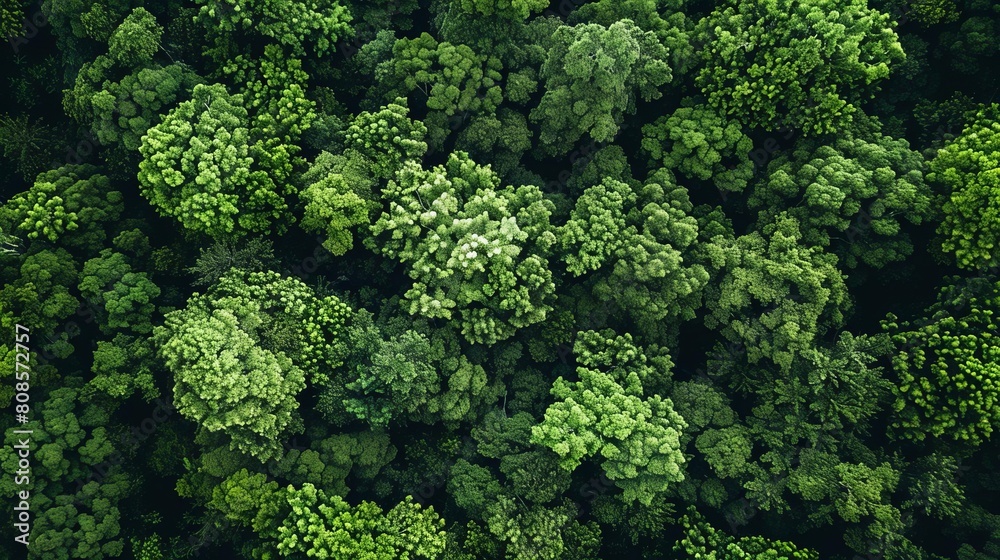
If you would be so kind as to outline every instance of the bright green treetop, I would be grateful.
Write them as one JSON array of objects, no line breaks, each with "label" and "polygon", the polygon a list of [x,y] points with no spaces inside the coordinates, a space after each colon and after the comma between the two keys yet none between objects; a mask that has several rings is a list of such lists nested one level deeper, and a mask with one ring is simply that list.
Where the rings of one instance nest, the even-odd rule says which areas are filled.
[{"label": "bright green treetop", "polygon": [[570,382],[560,376],[554,383],[551,392],[558,400],[547,409],[544,421],[532,429],[532,442],[548,447],[561,457],[560,466],[572,472],[587,457],[600,455],[606,475],[624,490],[623,499],[650,504],[655,494],[684,479],[681,467],[685,461],[679,440],[686,423],[673,409],[672,402],[657,395],[643,398],[643,377],[668,374],[645,365],[646,356],[632,344],[630,335],[612,338],[611,330],[603,333],[588,331],[579,335],[574,350],[577,355],[579,381]]},{"label": "bright green treetop", "polygon": [[318,558],[354,558],[360,560],[432,560],[439,558],[445,547],[444,520],[431,509],[425,509],[413,502],[410,496],[385,513],[376,503],[364,501],[353,507],[337,496],[328,496],[311,484],[304,484],[301,489],[287,488],[287,500],[292,510],[279,529],[278,550],[285,555],[299,553]]},{"label": "bright green treetop", "polygon": [[518,329],[544,320],[550,308],[548,301],[554,290],[546,254],[556,241],[548,220],[553,208],[536,186],[500,187],[500,180],[489,168],[477,165],[462,151],[450,155],[445,165],[426,170],[409,161],[384,190],[389,207],[372,227],[373,239],[365,241],[370,248],[408,265],[408,274],[415,282],[406,294],[410,314],[451,320],[469,341],[490,344],[510,337]]},{"label": "bright green treetop", "polygon": [[1000,171],[1000,120],[996,106],[978,113],[975,120],[959,137],[937,153],[930,163],[931,172],[927,179],[946,187],[943,208],[944,218],[938,230],[944,237],[942,249],[954,254],[958,265],[967,269],[984,269],[1000,264],[1000,253],[997,249],[1000,242]]}]

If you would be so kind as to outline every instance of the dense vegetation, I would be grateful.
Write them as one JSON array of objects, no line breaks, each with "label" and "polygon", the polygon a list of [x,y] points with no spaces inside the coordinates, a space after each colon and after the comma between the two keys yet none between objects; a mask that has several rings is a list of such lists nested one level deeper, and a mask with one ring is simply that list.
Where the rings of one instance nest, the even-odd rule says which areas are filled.
[{"label": "dense vegetation", "polygon": [[[7,512],[30,490],[30,546],[16,543],[13,522],[0,526],[7,556],[48,559],[317,558],[352,560],[832,559],[837,560],[999,560],[1000,550],[1000,106],[1000,6],[990,0],[514,0],[0,0],[0,25],[11,47],[0,56],[0,364],[2,499]],[[30,415],[23,425],[15,417],[18,323],[31,329]],[[16,483],[18,428],[31,430],[30,485]]]}]

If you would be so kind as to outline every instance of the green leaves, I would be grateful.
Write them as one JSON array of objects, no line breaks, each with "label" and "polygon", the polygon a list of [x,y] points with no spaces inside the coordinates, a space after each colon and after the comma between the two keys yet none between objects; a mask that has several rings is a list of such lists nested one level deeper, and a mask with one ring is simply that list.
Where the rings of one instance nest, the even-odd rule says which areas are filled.
[{"label": "green leaves", "polygon": [[287,49],[292,55],[301,57],[307,54],[322,56],[332,53],[338,40],[352,35],[353,31],[349,25],[352,18],[348,9],[335,0],[324,0],[308,3],[289,0],[200,0],[196,3],[202,5],[197,17],[214,33],[222,32],[233,35],[234,39],[245,33],[262,36]]},{"label": "green leaves", "polygon": [[894,433],[899,437],[919,441],[928,438],[939,438],[963,444],[977,445],[989,438],[994,430],[1000,427],[1000,341],[997,334],[997,317],[1000,303],[1000,287],[990,282],[986,289],[964,294],[955,277],[939,291],[938,301],[925,311],[925,319],[899,322],[891,313],[882,325],[892,334],[897,349],[892,364],[899,381],[896,391]]},{"label": "green leaves", "polygon": [[554,289],[547,261],[547,250],[556,242],[548,219],[554,207],[535,186],[500,188],[499,178],[487,167],[478,166],[463,151],[450,154],[446,164],[427,171],[414,162],[407,162],[383,193],[390,206],[371,228],[373,239],[365,241],[369,248],[407,264],[409,277],[416,281],[406,295],[410,314],[450,320],[470,342],[490,344],[509,338],[518,329],[542,321],[551,308],[547,303]]},{"label": "green leaves", "polygon": [[[110,188],[110,180],[91,165],[67,165],[40,174],[31,189],[16,196],[0,212],[0,220],[12,224],[29,239],[45,239],[51,242],[60,241],[68,247],[95,249],[105,238],[105,223],[117,220],[123,209],[123,198],[121,193]],[[74,236],[66,237],[66,232],[74,232]]]},{"label": "green leaves", "polygon": [[550,448],[561,457],[560,466],[572,472],[584,458],[600,454],[607,477],[624,490],[624,501],[639,501],[647,506],[658,493],[684,478],[681,467],[685,460],[680,448],[680,436],[687,423],[674,411],[670,400],[654,395],[643,399],[642,378],[653,374],[644,368],[645,357],[631,344],[631,336],[610,338],[610,332],[600,333],[589,331],[581,334],[573,350],[579,354],[578,381],[571,383],[560,376],[554,383],[550,393],[559,399],[546,410],[544,421],[532,429],[532,442]]},{"label": "green leaves", "polygon": [[375,77],[384,91],[383,99],[401,104],[397,98],[413,95],[419,91],[418,99],[426,102],[428,112],[425,121],[431,145],[439,149],[451,131],[451,119],[457,115],[462,119],[467,114],[489,114],[496,110],[503,98],[500,86],[502,65],[496,57],[479,55],[466,45],[438,41],[426,32],[414,39],[400,38],[394,45],[392,58],[378,65]]},{"label": "green leaves", "polygon": [[996,249],[1000,239],[1000,224],[997,204],[1000,181],[997,172],[998,163],[996,154],[1000,151],[1000,126],[995,105],[977,115],[975,121],[963,131],[962,135],[937,153],[930,163],[932,173],[928,175],[928,180],[942,185],[946,188],[943,207],[944,218],[937,232],[944,236],[941,249],[954,254],[958,265],[966,269],[983,269],[1000,264]]},{"label": "green leaves", "polygon": [[757,210],[760,224],[783,212],[798,218],[805,242],[833,249],[840,256],[847,267],[854,268],[862,264],[879,268],[903,259],[914,250],[904,225],[923,223],[936,213],[930,188],[924,182],[923,174],[925,165],[922,157],[903,140],[895,140],[883,135],[876,121],[858,116],[850,132],[822,142],[808,139],[798,140],[793,152],[780,154],[769,166],[767,179],[755,183],[747,205]]},{"label": "green leaves", "polygon": [[636,109],[636,92],[645,101],[659,99],[662,94],[658,88],[671,80],[672,74],[667,59],[667,51],[653,33],[641,31],[631,20],[621,20],[607,27],[595,24],[558,27],[551,40],[551,47],[539,74],[545,83],[545,93],[538,107],[532,110],[530,120],[541,125],[540,149],[551,155],[566,154],[584,134],[599,142],[610,141],[616,136],[624,112],[634,113]]},{"label": "green leaves", "polygon": [[702,67],[694,80],[712,107],[748,126],[773,131],[788,125],[801,129],[808,136],[843,130],[851,121],[860,103],[870,95],[876,82],[888,77],[891,66],[905,57],[896,34],[889,27],[889,16],[869,8],[865,0],[833,0],[804,4],[789,0],[749,3],[727,1],[698,23],[694,34],[702,37],[706,47],[701,51]]},{"label": "green leaves", "polygon": [[445,547],[444,521],[431,509],[423,509],[408,497],[386,513],[375,503],[364,501],[352,507],[338,496],[329,497],[311,484],[304,484],[300,490],[288,486],[287,498],[291,511],[278,531],[278,551],[285,555],[299,553],[318,558],[348,557],[369,560],[433,560],[440,556]]},{"label": "green leaves", "polygon": [[297,394],[306,386],[306,367],[311,381],[325,381],[332,369],[340,365],[344,350],[337,338],[350,312],[348,307],[332,296],[319,300],[302,282],[282,278],[276,273],[247,273],[237,269],[226,275],[208,295],[194,295],[187,308],[167,314],[164,325],[154,331],[159,356],[175,376],[174,398],[181,413],[197,421],[209,432],[221,431],[231,437],[231,447],[263,461],[276,456],[280,449],[279,439],[296,425]]},{"label": "green leaves", "polygon": [[717,187],[726,191],[742,191],[753,174],[753,164],[746,156],[753,147],[751,140],[743,132],[740,123],[726,119],[710,108],[697,106],[677,108],[672,115],[661,117],[654,123],[643,126],[642,150],[649,154],[653,167],[660,164],[667,169],[676,170],[689,179],[712,180]]},{"label": "green leaves", "polygon": [[108,44],[110,57],[118,63],[126,67],[133,67],[150,62],[154,53],[160,48],[160,42],[163,30],[151,13],[140,7],[133,10],[110,36]]},{"label": "green leaves", "polygon": [[[836,266],[837,257],[816,247],[803,244],[801,231],[797,220],[783,214],[763,229],[740,237],[732,244],[726,243],[721,249],[727,253],[727,264],[719,283],[710,287],[708,305],[712,312],[705,320],[709,327],[721,326],[723,334],[734,343],[745,345],[747,357],[752,364],[765,357],[785,369],[790,368],[794,357],[811,348],[817,336],[842,323],[850,302],[843,275]],[[756,312],[762,306],[763,312]]]}]

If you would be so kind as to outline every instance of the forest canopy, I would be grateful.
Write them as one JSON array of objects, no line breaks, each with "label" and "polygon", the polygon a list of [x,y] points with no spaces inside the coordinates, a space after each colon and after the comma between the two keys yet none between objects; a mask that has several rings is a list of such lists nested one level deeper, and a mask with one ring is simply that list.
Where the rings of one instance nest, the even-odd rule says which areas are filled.
[{"label": "forest canopy", "polygon": [[0,73],[0,398],[4,445],[0,448],[3,558],[71,559],[590,560],[1000,560],[1000,77],[1000,4],[984,0],[473,0],[0,0]]}]

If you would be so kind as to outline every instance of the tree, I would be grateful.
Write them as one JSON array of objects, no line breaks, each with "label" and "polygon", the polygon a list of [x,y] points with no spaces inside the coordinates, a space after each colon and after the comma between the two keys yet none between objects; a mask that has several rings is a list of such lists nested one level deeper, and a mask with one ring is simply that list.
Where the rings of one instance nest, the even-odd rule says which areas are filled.
[{"label": "tree", "polygon": [[998,186],[995,170],[997,166],[995,155],[1000,144],[1000,124],[996,105],[977,114],[974,120],[955,141],[940,150],[930,163],[929,181],[942,185],[946,189],[942,208],[944,216],[937,232],[943,236],[942,249],[953,254],[959,266],[968,269],[984,269],[1000,264],[995,248],[1000,240],[1000,224],[995,217]]},{"label": "tree", "polygon": [[759,223],[766,223],[779,213],[785,212],[799,221],[804,241],[812,245],[827,247],[838,241],[833,247],[847,267],[854,268],[862,263],[879,268],[903,259],[913,251],[912,243],[904,229],[904,223],[921,224],[934,215],[933,197],[923,178],[924,162],[919,153],[910,149],[907,141],[893,139],[880,133],[877,123],[858,115],[850,131],[828,140],[800,139],[792,152],[779,154],[769,165],[767,179],[754,183],[747,205],[756,210]]},{"label": "tree", "polygon": [[142,334],[148,334],[153,330],[149,318],[155,309],[152,300],[160,295],[160,289],[150,280],[145,272],[136,273],[126,260],[124,255],[105,248],[99,256],[87,261],[84,265],[79,286],[80,292],[87,301],[104,307],[107,314],[100,326],[106,332],[122,329],[126,329]]},{"label": "tree", "polygon": [[[66,165],[40,174],[30,189],[15,196],[0,211],[0,225],[21,233],[28,239],[44,239],[50,242],[59,242],[69,248],[93,251],[100,247],[106,237],[105,224],[117,220],[123,210],[123,197],[120,191],[112,189],[108,177],[99,173],[95,166],[83,164],[79,165]],[[74,232],[73,236],[67,236],[67,232]]]},{"label": "tree", "polygon": [[339,337],[350,313],[349,308],[332,295],[319,300],[302,282],[271,272],[248,273],[234,268],[206,295],[195,294],[186,308],[169,313],[163,325],[154,330],[158,354],[175,376],[174,399],[181,413],[198,421],[207,432],[223,431],[232,438],[231,447],[264,460],[274,457],[280,449],[279,437],[295,427],[296,395],[305,388],[308,368],[310,382],[323,382],[342,361],[345,350]]},{"label": "tree", "polygon": [[154,16],[144,8],[140,7],[134,9],[111,34],[108,41],[109,56],[118,63],[126,67],[133,67],[150,61],[159,48],[163,29],[157,22]]},{"label": "tree", "polygon": [[931,437],[975,446],[988,439],[996,428],[1000,427],[1000,371],[995,360],[1000,354],[1000,341],[997,337],[997,304],[1000,286],[981,278],[973,291],[966,289],[954,277],[940,289],[936,302],[916,321],[898,321],[895,315],[889,314],[883,324],[897,346],[892,361],[892,368],[898,379],[895,395],[893,432],[896,437],[920,441]]},{"label": "tree", "polygon": [[509,338],[520,328],[542,321],[551,308],[547,303],[555,288],[548,268],[547,253],[556,240],[548,220],[553,207],[536,186],[508,187],[501,189],[499,178],[487,167],[479,166],[463,152],[451,153],[446,164],[427,171],[414,162],[407,162],[383,193],[390,206],[371,228],[373,237],[365,242],[370,248],[409,265],[408,273],[415,282],[406,295],[410,314],[450,320],[470,342],[489,344]]},{"label": "tree", "polygon": [[103,56],[94,61],[86,63],[77,75],[74,89],[65,91],[64,104],[65,111],[83,124],[88,125],[102,144],[109,145],[118,142],[127,150],[138,151],[142,138],[152,126],[159,123],[163,114],[186,94],[200,80],[191,70],[179,64],[163,66],[154,63],[138,68],[116,81],[112,77],[114,68],[109,64],[111,59]]},{"label": "tree", "polygon": [[240,269],[259,272],[274,269],[278,263],[273,252],[273,246],[269,239],[253,238],[242,244],[228,241],[219,241],[206,248],[202,248],[195,265],[187,270],[198,277],[191,283],[196,286],[211,286],[233,269]]},{"label": "tree", "polygon": [[298,489],[288,486],[287,499],[291,512],[278,529],[278,551],[284,555],[299,553],[324,558],[333,557],[369,558],[373,560],[432,560],[438,558],[444,550],[445,542],[444,521],[431,509],[424,509],[408,497],[386,513],[375,503],[364,501],[353,508],[338,496],[329,496],[309,483]]},{"label": "tree", "polygon": [[667,58],[667,51],[654,34],[640,29],[630,20],[623,20],[606,27],[595,24],[583,24],[575,26],[560,26],[553,35],[547,57],[541,68],[540,77],[545,82],[545,93],[539,105],[531,111],[530,120],[541,125],[540,150],[549,155],[566,154],[585,134],[597,142],[611,141],[618,132],[623,114],[636,112],[636,92],[645,101],[659,99],[662,95],[658,88],[671,80],[672,74]]},{"label": "tree", "polygon": [[[21,427],[31,431],[30,487],[15,483],[15,477],[6,477],[0,484],[0,491],[6,499],[17,500],[18,492],[30,490],[31,520],[29,556],[59,560],[79,559],[95,560],[120,557],[123,547],[120,504],[129,498],[134,482],[110,462],[116,451],[110,429],[86,420],[95,418],[93,407],[74,408],[79,401],[79,391],[71,386],[55,388],[33,408],[31,421]],[[8,432],[4,446],[0,453],[0,461],[5,471],[13,473],[18,470],[18,454],[14,446],[23,442],[24,436]],[[76,385],[76,380],[70,380],[67,385]]]},{"label": "tree", "polygon": [[287,49],[294,56],[301,57],[306,55],[323,56],[332,53],[338,40],[351,36],[353,32],[349,24],[352,18],[348,9],[336,0],[325,0],[309,3],[286,0],[197,0],[201,6],[197,18],[215,37],[216,47],[209,52],[219,61],[225,61],[224,55],[232,52],[231,45],[244,44],[256,36],[262,36]]},{"label": "tree", "polygon": [[[653,332],[666,317],[693,318],[701,303],[702,294],[709,280],[709,260],[700,253],[699,243],[706,234],[692,214],[693,208],[686,189],[677,185],[669,171],[662,170],[650,176],[645,185],[633,186],[609,177],[586,189],[578,199],[568,221],[558,230],[568,271],[577,276],[594,270],[592,295],[600,301],[611,303],[642,326],[642,331]],[[586,185],[588,178],[585,172],[580,181]]]},{"label": "tree", "polygon": [[869,8],[865,0],[829,0],[806,4],[785,0],[748,4],[731,0],[722,4],[698,23],[695,32],[709,47],[701,50],[702,65],[694,80],[713,109],[750,127],[774,131],[786,125],[800,129],[808,136],[844,130],[857,112],[859,104],[871,96],[876,82],[887,77],[892,66],[905,57],[896,34],[890,27],[890,16]]},{"label": "tree", "polygon": [[500,86],[502,65],[496,57],[479,55],[466,45],[439,42],[426,32],[414,39],[403,38],[394,43],[392,59],[380,63],[376,70],[376,79],[383,92],[383,100],[389,101],[410,95],[419,90],[429,112],[425,119],[430,145],[439,149],[451,131],[453,119],[462,119],[469,114],[492,114],[503,100]]},{"label": "tree", "polygon": [[747,359],[754,364],[764,357],[787,370],[796,356],[811,349],[818,336],[842,324],[850,303],[844,275],[836,268],[837,258],[818,247],[804,244],[798,220],[783,213],[761,230],[741,236],[734,243],[726,241],[718,248],[728,256],[719,282],[709,287],[707,296],[710,313],[706,318],[708,328],[721,327],[722,335],[745,350]]},{"label": "tree", "polygon": [[365,111],[358,114],[351,122],[344,135],[345,148],[355,152],[364,159],[369,168],[368,173],[375,179],[392,179],[406,161],[420,161],[428,149],[425,139],[428,129],[422,121],[411,119],[405,98],[400,97],[373,113]]},{"label": "tree", "polygon": [[241,307],[239,316],[231,309],[189,310],[168,315],[163,330],[158,332],[159,354],[175,377],[174,400],[179,411],[210,432],[224,430],[232,439],[232,447],[265,460],[273,455],[278,438],[291,426],[293,411],[299,406],[294,396],[305,387],[305,373],[282,352],[275,353],[257,346],[241,324],[254,322],[253,314],[260,311],[259,307]]},{"label": "tree", "polygon": [[453,3],[458,5],[465,12],[479,16],[494,16],[502,18],[523,20],[529,17],[532,13],[541,11],[548,6],[545,0],[454,0]]},{"label": "tree", "polygon": [[[401,422],[412,420],[429,424],[440,422],[450,425],[478,416],[479,411],[499,398],[504,388],[499,376],[490,379],[482,365],[472,363],[462,352],[460,341],[456,333],[448,329],[433,329],[424,321],[413,322],[398,320],[382,326],[374,324],[368,312],[358,311],[347,330],[347,345],[350,349],[343,376],[345,395],[343,402],[345,409],[358,418],[380,428],[392,421]],[[331,398],[337,389],[330,387]]]},{"label": "tree", "polygon": [[598,454],[604,459],[602,465],[608,477],[624,490],[623,499],[648,505],[657,493],[684,479],[681,469],[684,459],[679,440],[686,423],[674,410],[670,399],[654,395],[643,399],[643,380],[652,374],[639,350],[631,344],[631,335],[614,337],[611,331],[602,332],[589,331],[579,334],[574,350],[577,355],[579,381],[571,383],[560,376],[554,383],[551,392],[558,400],[546,410],[544,421],[532,429],[532,442],[550,448],[561,457],[560,467],[573,471],[584,458]]},{"label": "tree", "polygon": [[7,37],[15,36],[21,31],[23,23],[23,12],[20,0],[6,0],[0,3],[0,35]]},{"label": "tree", "polygon": [[[218,84],[210,86],[199,84],[193,90],[191,100],[181,103],[143,137],[140,149],[143,159],[140,165],[139,177],[142,193],[161,215],[177,218],[185,228],[219,238],[234,233],[238,225],[251,231],[258,230],[255,223],[273,214],[279,216],[285,207],[284,201],[258,176],[252,176],[250,169],[253,161],[249,154],[248,116],[241,94],[230,95],[224,86]],[[239,204],[256,199],[257,204]]]},{"label": "tree", "polygon": [[81,390],[81,396],[86,396],[89,391],[106,395],[114,399],[125,400],[138,391],[148,403],[158,397],[160,393],[154,383],[155,349],[151,339],[119,333],[110,341],[97,341],[97,347],[94,351],[91,370],[95,376],[88,382],[87,389]]},{"label": "tree", "polygon": [[[242,74],[250,79],[248,95],[228,93],[223,85],[195,85],[191,100],[181,103],[143,137],[139,177],[142,193],[161,214],[178,219],[186,229],[220,239],[254,232],[285,231],[290,217],[285,197],[293,192],[288,182],[297,149],[289,145],[312,120],[306,108],[291,101],[297,94],[295,86],[282,83],[272,52],[262,63],[262,78],[245,69]],[[251,117],[245,103],[256,109]]]},{"label": "tree", "polygon": [[696,558],[738,560],[819,560],[818,553],[810,549],[801,549],[786,541],[772,541],[759,536],[752,536],[737,538],[728,535],[711,526],[692,505],[680,521],[686,535],[674,545],[673,551],[684,554],[686,558]]},{"label": "tree", "polygon": [[753,174],[753,164],[747,157],[753,146],[752,141],[743,133],[741,123],[725,119],[708,106],[680,107],[673,114],[661,117],[653,123],[643,126],[642,150],[649,154],[652,167],[661,165],[665,168],[677,171],[689,179],[710,180],[720,189],[727,191],[743,191]]}]

